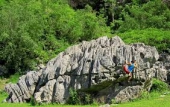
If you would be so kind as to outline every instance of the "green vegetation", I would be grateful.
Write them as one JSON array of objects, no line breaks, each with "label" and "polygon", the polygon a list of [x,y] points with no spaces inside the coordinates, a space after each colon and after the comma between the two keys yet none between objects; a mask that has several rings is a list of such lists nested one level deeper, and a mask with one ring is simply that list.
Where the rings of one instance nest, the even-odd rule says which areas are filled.
[{"label": "green vegetation", "polygon": [[110,37],[117,34],[127,43],[142,42],[148,45],[155,46],[161,52],[170,48],[169,33],[168,29],[170,24],[170,6],[169,2],[165,0],[162,3],[162,0],[143,0],[142,2],[139,0],[105,0],[101,2],[96,0],[92,0],[89,2],[85,0],[78,0],[74,3],[67,0],[42,0],[38,1],[34,0],[25,1],[21,0],[1,0],[0,5],[0,69],[2,69],[4,76],[9,76],[17,72],[22,73],[28,70],[34,70],[38,64],[45,63],[49,60],[54,57],[60,52],[64,50],[69,46],[76,44],[84,40],[90,40],[106,35]]},{"label": "green vegetation", "polygon": [[[117,105],[117,107],[133,107],[131,106],[136,107],[153,107],[151,106],[156,107],[169,107],[170,102],[169,104],[170,94],[166,95],[162,95],[161,97],[161,95],[156,93],[152,93],[152,96],[148,99],[144,99],[131,102],[120,104]],[[110,106],[113,107],[115,106]]]},{"label": "green vegetation", "polygon": [[18,103],[15,104],[5,103],[0,103],[0,106],[3,107],[12,107],[10,106],[15,107],[99,107],[96,105],[68,105],[54,104],[46,104],[34,106],[32,106],[29,104],[24,103],[18,104],[20,103],[16,104]]},{"label": "green vegetation", "polygon": [[69,90],[69,96],[70,94],[68,101],[67,100],[66,104],[77,105],[90,105],[88,104],[98,105],[96,104],[95,104],[95,100],[94,102],[91,96],[91,94],[86,93],[79,90],[75,90],[71,88]]},{"label": "green vegetation", "polygon": [[[116,105],[116,107],[152,107],[150,106],[157,107],[169,107],[169,104],[170,94],[168,94],[164,96],[161,97],[160,94],[153,93],[152,95],[153,96],[148,99],[144,99],[130,102],[126,103],[124,103]],[[0,103],[0,106],[3,107],[12,107],[10,106],[15,107],[99,107],[99,105],[98,104],[86,105],[65,105],[57,104],[43,105],[31,106],[30,104],[26,103],[16,104],[4,103]],[[3,94],[0,94],[0,98],[1,98],[0,100],[3,101],[1,100],[2,98],[1,99],[2,95]],[[113,107],[115,106],[110,106]],[[4,96],[3,98],[5,98]]]},{"label": "green vegetation", "polygon": [[118,33],[118,34],[125,42],[126,43],[130,44],[132,43],[136,43],[140,42],[141,43],[145,43],[147,45],[155,46],[158,50],[160,52],[163,50],[167,50],[165,49],[170,48],[170,41],[169,36],[170,38],[170,31],[158,29],[152,28],[147,28],[149,29],[141,30],[131,30],[124,33]]},{"label": "green vegetation", "polygon": [[152,87],[151,88],[151,92],[157,92],[161,93],[168,90],[168,84],[166,84],[166,83],[154,78],[152,81],[153,81]]},{"label": "green vegetation", "polygon": [[7,79],[6,83],[17,83],[19,79],[20,76],[22,76],[18,73],[14,73],[16,74],[10,76],[8,80]]},{"label": "green vegetation", "polygon": [[133,2],[129,5],[125,5],[124,10],[122,10],[122,18],[124,18],[124,21],[122,22],[119,20],[118,19],[118,23],[120,26],[118,29],[119,32],[124,32],[129,30],[138,29],[154,28],[161,29],[165,29],[165,30],[169,29],[170,25],[169,27],[170,22],[170,18],[169,14],[170,14],[169,8],[165,2],[162,2],[162,0],[152,0],[146,3],[141,4],[137,1],[141,1],[139,0],[133,0]]},{"label": "green vegetation", "polygon": [[150,106],[159,107],[168,107],[169,104],[170,92],[168,88],[168,85],[165,83],[159,80],[154,78],[155,79],[152,79],[153,86],[152,84],[151,90],[150,92],[144,91],[142,92],[140,97],[136,99],[126,103],[119,104],[116,106],[121,107],[133,107],[131,106],[136,107],[152,107]]},{"label": "green vegetation", "polygon": [[85,9],[76,11],[67,4],[65,2],[52,0],[51,1],[45,0],[38,1],[32,0],[27,1],[19,0],[9,0],[11,2],[5,1],[3,5],[0,9],[0,51],[0,65],[5,66],[8,72],[7,73],[8,75],[13,74],[16,72],[22,72],[26,70],[30,70],[35,69],[36,65],[41,63],[45,63],[49,60],[68,47],[69,45],[77,43],[83,40],[90,40],[98,37],[104,35],[109,32],[109,27],[106,26],[104,19],[100,17],[96,17],[95,12],[92,12],[92,8],[87,5]]},{"label": "green vegetation", "polygon": [[80,105],[81,104],[80,97],[78,95],[77,91],[71,88],[69,90],[69,94],[70,96],[68,101],[67,102],[68,104],[75,105]]},{"label": "green vegetation", "polygon": [[[87,40],[87,41],[98,38],[98,37],[107,35],[108,37],[112,37],[116,35],[120,36],[125,42],[129,44],[139,42],[145,43],[147,45],[155,46],[160,53],[165,50],[170,50],[170,30],[170,4],[168,0],[73,0],[76,2],[70,2],[71,0],[0,0],[0,69],[0,74],[1,78],[0,85],[0,91],[1,95],[0,100],[5,98],[6,94],[3,90],[5,83],[11,82],[15,83],[18,79],[20,75],[25,73],[25,71],[36,70],[37,65],[42,64],[46,64],[50,59],[54,57],[60,52],[64,50],[68,47],[75,44],[79,43],[82,41]],[[166,85],[154,80],[155,82],[151,90],[156,93],[155,90],[160,91],[167,90]],[[94,88],[94,86],[85,91],[89,91],[89,93],[97,92],[105,87],[110,86],[110,81],[106,84],[100,84]],[[76,94],[73,90],[73,97],[76,99],[72,99],[77,103],[76,98]],[[87,93],[86,97],[86,101],[89,102],[90,97]],[[152,98],[150,103],[152,107],[152,101],[159,100]],[[161,98],[164,102],[168,104],[167,99]],[[145,101],[141,100],[144,104],[149,103],[146,99]],[[19,104],[22,106],[31,106],[28,104]],[[11,106],[11,104],[6,104],[6,103],[1,106]],[[144,97],[148,95],[148,93],[143,93]],[[20,105],[18,104],[13,104],[14,107]],[[165,98],[169,99],[169,94]],[[137,101],[136,105],[141,103]],[[5,79],[6,77],[11,79]],[[52,104],[47,106],[53,106]],[[10,76],[14,74],[14,76]]]},{"label": "green vegetation", "polygon": [[4,90],[4,87],[8,80],[9,79],[0,79],[0,91]]}]

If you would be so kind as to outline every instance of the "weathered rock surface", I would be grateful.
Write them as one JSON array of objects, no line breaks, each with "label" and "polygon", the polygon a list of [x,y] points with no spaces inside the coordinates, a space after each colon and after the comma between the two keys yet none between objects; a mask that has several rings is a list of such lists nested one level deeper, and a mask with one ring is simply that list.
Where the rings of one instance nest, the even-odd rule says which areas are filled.
[{"label": "weathered rock surface", "polygon": [[[88,88],[95,84],[99,83],[106,80],[116,80],[118,77],[123,76],[124,72],[122,70],[122,65],[125,60],[130,61],[134,59],[138,62],[138,68],[134,74],[134,77],[141,80],[146,80],[149,78],[156,77],[164,81],[167,81],[167,73],[168,75],[167,69],[163,67],[163,63],[160,61],[158,61],[159,55],[155,47],[147,46],[143,43],[139,43],[127,45],[117,36],[110,39],[106,37],[102,37],[95,40],[89,41],[90,42],[85,41],[77,45],[70,47],[63,52],[62,52],[56,57],[49,61],[46,66],[37,71],[31,71],[21,77],[17,84],[6,84],[5,90],[9,93],[9,97],[6,100],[9,102],[25,102],[29,100],[33,96],[37,102],[44,102],[48,103],[52,102],[65,103],[69,96],[69,88],[71,87],[75,89]],[[117,93],[115,97],[113,94],[111,98],[120,99],[125,98],[121,101],[125,101],[128,99],[132,98],[140,92],[142,86],[129,86],[124,89],[118,88],[122,90]]]}]

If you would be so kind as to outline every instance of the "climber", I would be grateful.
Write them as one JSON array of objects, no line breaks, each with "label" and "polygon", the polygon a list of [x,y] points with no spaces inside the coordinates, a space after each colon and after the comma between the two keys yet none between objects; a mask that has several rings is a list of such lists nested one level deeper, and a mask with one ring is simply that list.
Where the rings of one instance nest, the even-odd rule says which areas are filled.
[{"label": "climber", "polygon": [[136,65],[135,62],[136,64],[136,60],[132,60],[134,61],[131,61],[131,63],[127,63],[127,61],[125,61],[125,64],[123,65],[123,69],[127,75],[128,73],[129,75],[128,81],[129,83],[132,77],[132,72],[134,69]]}]

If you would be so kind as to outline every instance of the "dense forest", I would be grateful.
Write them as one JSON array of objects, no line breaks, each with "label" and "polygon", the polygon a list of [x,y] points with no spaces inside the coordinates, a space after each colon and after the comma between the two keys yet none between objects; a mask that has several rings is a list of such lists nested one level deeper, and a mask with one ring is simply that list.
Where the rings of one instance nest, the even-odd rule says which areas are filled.
[{"label": "dense forest", "polygon": [[85,40],[87,41],[103,36],[107,35],[109,38],[115,35],[119,35],[126,43],[142,42],[148,45],[155,46],[160,53],[165,50],[169,51],[170,45],[170,30],[170,0],[0,0],[0,65],[1,75],[6,76],[16,73],[24,73],[25,71],[32,70],[36,69],[36,66],[40,64],[45,64],[49,60],[65,49],[69,46],[73,45]]}]

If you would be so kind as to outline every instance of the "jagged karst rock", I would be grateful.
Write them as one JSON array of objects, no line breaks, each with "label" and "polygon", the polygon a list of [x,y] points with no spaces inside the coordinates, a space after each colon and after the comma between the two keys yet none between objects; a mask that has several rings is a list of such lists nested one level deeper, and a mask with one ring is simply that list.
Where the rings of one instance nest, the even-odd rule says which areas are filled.
[{"label": "jagged karst rock", "polygon": [[[43,102],[50,103],[52,102],[65,103],[69,96],[69,88],[71,87],[74,89],[88,88],[103,81],[110,80],[115,80],[120,77],[123,76],[124,72],[122,72],[122,65],[125,60],[130,61],[134,59],[138,62],[138,68],[134,74],[135,78],[143,80],[149,79],[153,77],[156,77],[164,81],[167,81],[167,69],[161,67],[161,62],[158,61],[159,55],[155,47],[147,46],[143,43],[139,43],[127,45],[117,36],[109,39],[105,36],[91,41],[84,41],[78,45],[72,46],[67,49],[59,54],[54,58],[49,61],[45,67],[40,67],[38,71],[33,71],[29,72],[21,77],[17,84],[6,84],[5,90],[9,93],[9,97],[6,100],[9,102],[25,102],[29,100],[33,95],[36,102]],[[128,95],[127,91],[136,90],[134,94],[136,95],[141,89],[140,86],[134,86],[132,87],[126,87],[121,93],[117,93],[117,96],[109,97],[112,98],[120,99],[122,95],[126,96]],[[132,93],[130,97],[135,97]],[[128,101],[125,98],[124,101]]]},{"label": "jagged karst rock", "polygon": [[115,102],[119,103],[117,102],[126,102],[130,100],[134,99],[138,97],[140,92],[141,92],[142,88],[141,86],[129,86],[125,88],[121,87],[124,89],[119,88],[122,90],[114,97],[115,101]]},{"label": "jagged karst rock", "polygon": [[5,90],[6,90],[8,94],[9,92],[9,96],[6,100],[9,102],[26,102],[26,100],[29,100],[34,93],[36,86],[37,81],[38,83],[38,79],[40,75],[40,72],[32,71],[28,72],[27,74],[20,77],[18,82],[19,83],[15,84],[10,83],[5,86]]},{"label": "jagged karst rock", "polygon": [[35,93],[35,97],[34,97],[36,102],[42,102],[42,101],[47,103],[52,102],[53,95],[54,89],[56,82],[56,81],[54,78],[53,80],[49,80],[46,85],[40,88],[39,91],[40,92]]}]

